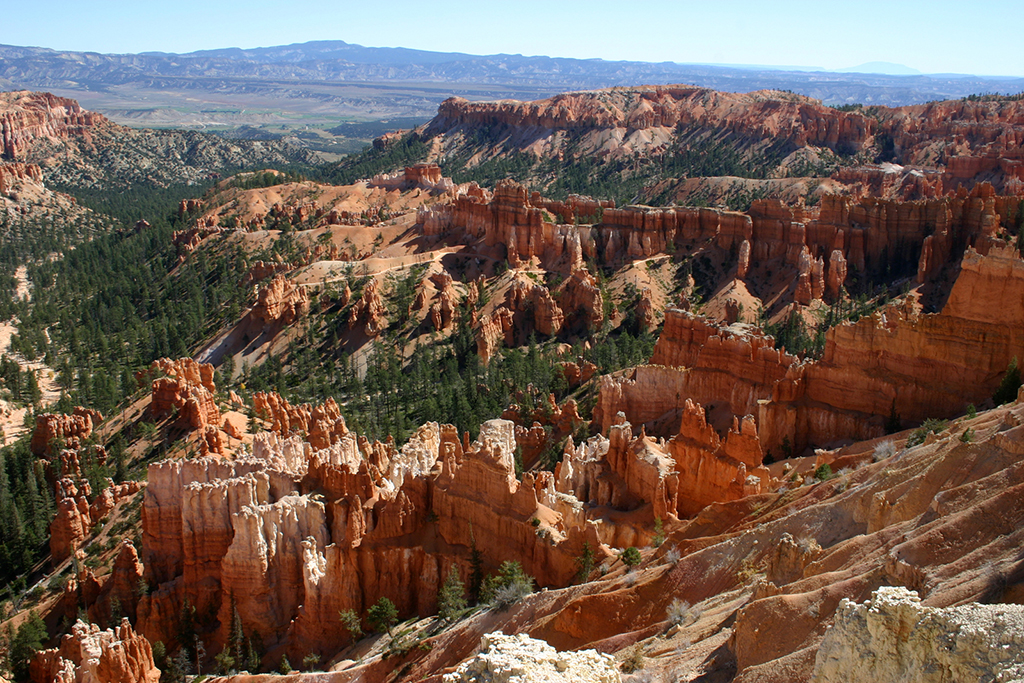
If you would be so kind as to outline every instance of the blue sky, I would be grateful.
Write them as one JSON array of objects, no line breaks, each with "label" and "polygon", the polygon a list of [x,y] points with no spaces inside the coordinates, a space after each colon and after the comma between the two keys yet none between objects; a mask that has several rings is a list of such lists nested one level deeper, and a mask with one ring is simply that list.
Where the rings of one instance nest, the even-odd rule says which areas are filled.
[{"label": "blue sky", "polygon": [[8,2],[0,22],[0,43],[99,52],[188,51],[226,47],[255,47],[334,39],[370,46],[395,46],[479,54],[512,53],[566,57],[712,63],[794,65],[840,68],[876,61],[901,63],[925,73],[944,72],[1024,76],[1024,50],[1019,49],[1022,22],[1020,0],[993,0],[980,7],[942,0],[927,2],[832,2],[723,0],[700,2],[573,0],[560,2],[528,0],[498,2],[453,0],[368,2],[297,0],[287,3],[264,0],[146,0],[131,2],[100,0],[44,0],[38,3]]}]

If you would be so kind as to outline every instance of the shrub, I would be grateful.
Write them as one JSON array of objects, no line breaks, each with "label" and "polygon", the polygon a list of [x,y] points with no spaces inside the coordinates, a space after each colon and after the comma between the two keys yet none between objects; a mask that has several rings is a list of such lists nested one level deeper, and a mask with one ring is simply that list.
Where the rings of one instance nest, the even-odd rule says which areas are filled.
[{"label": "shrub", "polygon": [[964,443],[971,443],[973,440],[975,430],[972,428],[968,428],[960,435],[960,441]]},{"label": "shrub", "polygon": [[670,624],[676,626],[681,626],[696,620],[699,617],[700,611],[691,607],[690,603],[674,598],[666,610],[666,615]]},{"label": "shrub", "polygon": [[633,673],[643,668],[645,661],[645,657],[641,645],[638,643],[623,652],[620,666],[620,670],[625,673]]},{"label": "shrub", "polygon": [[908,438],[906,444],[908,448],[923,444],[929,432],[938,433],[946,429],[948,421],[934,418],[927,418],[919,428],[914,430]]},{"label": "shrub", "polygon": [[375,604],[368,609],[367,616],[367,621],[374,630],[378,631],[385,630],[390,635],[391,629],[397,621],[397,609],[393,602],[386,597],[382,596]]},{"label": "shrub", "polygon": [[314,671],[320,662],[321,656],[317,654],[310,653],[305,656],[302,661],[302,669],[306,671]]},{"label": "shrub", "polygon": [[666,539],[663,526],[663,520],[659,517],[655,517],[655,521],[654,528],[655,534],[652,540],[652,545],[656,548],[661,546]]},{"label": "shrub", "polygon": [[678,562],[681,557],[680,551],[674,546],[666,552],[664,557],[666,562],[673,565]]},{"label": "shrub", "polygon": [[966,412],[968,419],[974,419],[977,415],[977,411],[975,405],[972,403],[967,405]]},{"label": "shrub", "polygon": [[820,481],[825,481],[834,477],[830,464],[824,463],[817,467],[814,472],[814,478]]},{"label": "shrub", "polygon": [[481,593],[482,600],[501,610],[506,609],[517,601],[533,592],[533,578],[524,573],[521,566],[518,562],[506,561],[501,566],[497,575],[488,576],[483,582]]},{"label": "shrub", "polygon": [[585,542],[580,555],[576,559],[577,570],[576,579],[579,583],[586,583],[589,579],[590,574],[593,572],[595,561],[595,554],[589,543]]},{"label": "shrub", "polygon": [[278,673],[283,675],[291,673],[293,669],[288,660],[286,655],[282,655],[282,657],[277,670]]},{"label": "shrub", "polygon": [[873,462],[878,462],[895,455],[896,451],[895,443],[891,440],[886,440],[876,445],[874,449],[872,458]]},{"label": "shrub", "polygon": [[642,560],[640,552],[636,547],[631,546],[620,553],[619,557],[630,570],[636,566],[639,565]]}]

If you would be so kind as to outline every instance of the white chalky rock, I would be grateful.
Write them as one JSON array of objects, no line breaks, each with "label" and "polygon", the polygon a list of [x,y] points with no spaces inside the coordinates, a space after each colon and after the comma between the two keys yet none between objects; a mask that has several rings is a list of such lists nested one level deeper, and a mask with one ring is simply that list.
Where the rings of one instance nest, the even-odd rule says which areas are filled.
[{"label": "white chalky rock", "polygon": [[916,592],[900,587],[881,587],[862,605],[844,599],[837,610],[834,624],[827,631],[817,654],[812,683],[958,683],[968,681],[1008,683],[1024,680],[1024,606],[1005,604],[982,605],[977,603],[945,608],[922,607]]},{"label": "white chalky rock", "polygon": [[455,672],[444,675],[444,683],[619,683],[621,679],[612,656],[591,650],[559,652],[543,641],[533,639],[523,634],[509,636],[499,632],[485,635],[482,639],[480,654],[460,664]]}]

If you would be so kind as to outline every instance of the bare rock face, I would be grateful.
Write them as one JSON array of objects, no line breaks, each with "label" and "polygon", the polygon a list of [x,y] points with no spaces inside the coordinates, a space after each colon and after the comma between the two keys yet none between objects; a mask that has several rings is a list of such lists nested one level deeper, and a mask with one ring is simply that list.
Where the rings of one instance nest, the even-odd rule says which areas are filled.
[{"label": "bare rock face", "polygon": [[213,380],[214,369],[212,365],[197,362],[189,358],[176,360],[164,359],[154,361],[149,370],[150,375],[166,375],[153,380],[151,385],[152,399],[150,410],[154,416],[162,417],[177,409],[179,422],[188,428],[194,430],[204,429],[208,426],[220,427],[221,418],[214,396],[216,389]]},{"label": "bare rock face", "polygon": [[561,298],[561,305],[568,318],[580,318],[588,329],[599,329],[604,319],[604,306],[603,297],[594,277],[584,267],[574,270],[563,286]]},{"label": "bare rock face", "polygon": [[794,356],[774,349],[774,340],[756,332],[723,327],[711,320],[680,309],[670,308],[665,312],[665,323],[648,366],[640,366],[620,376],[601,378],[601,389],[593,416],[605,432],[619,411],[633,424],[662,423],[657,433],[667,437],[673,435],[687,398],[704,405],[727,405],[731,414],[739,416],[759,414],[759,401],[770,398],[773,385],[786,377],[789,367],[798,361]]},{"label": "bare rock face", "polygon": [[[830,258],[827,280],[825,290],[830,299],[835,299],[838,297],[847,277],[847,265],[846,260],[841,251],[837,249],[832,251]],[[926,240],[926,243],[931,237],[930,235]]]},{"label": "bare rock face", "polygon": [[724,440],[707,424],[704,409],[687,398],[678,434],[668,442],[668,449],[676,464],[676,473],[669,478],[666,489],[670,499],[670,507],[677,516],[690,516],[712,503],[738,499],[763,492],[769,489],[771,478],[766,468],[762,467],[763,457],[753,417],[748,415],[741,420],[734,419],[733,427]]},{"label": "bare rock face", "polygon": [[459,297],[453,285],[453,280],[447,272],[443,272],[431,276],[431,281],[437,293],[430,307],[430,317],[435,330],[442,331],[450,328],[454,323],[459,303]]},{"label": "bare rock face", "polygon": [[[369,187],[382,188],[388,190],[406,191],[416,189],[421,189],[437,193],[445,192],[454,188],[454,183],[449,179],[443,177],[440,167],[436,164],[430,163],[419,163],[400,171],[389,174],[379,174],[373,177],[368,183]],[[383,136],[380,140],[384,139],[388,136]]]},{"label": "bare rock face", "polygon": [[[1024,305],[1024,264],[1014,252],[991,245],[986,256],[969,248],[961,262],[960,274],[941,313],[925,314],[912,302],[893,304],[858,321],[837,326],[828,331],[822,360],[806,362],[772,348],[774,340],[759,334],[734,331],[679,309],[670,309],[650,362],[672,368],[639,367],[621,377],[604,379],[594,414],[604,432],[620,410],[634,424],[648,423],[673,410],[681,410],[686,397],[703,404],[727,405],[734,416],[754,415],[762,449],[778,452],[787,442],[794,452],[840,439],[869,440],[884,435],[885,422],[893,409],[908,422],[959,414],[966,403],[980,403],[990,397],[1012,357],[1024,358]],[[832,261],[839,273],[840,259]],[[808,266],[808,281],[814,269]]]},{"label": "bare rock face", "polygon": [[578,386],[587,382],[596,374],[598,367],[594,364],[581,358],[578,362],[562,362],[558,364],[570,388]]},{"label": "bare rock face", "polygon": [[72,136],[87,136],[95,127],[109,122],[101,115],[83,110],[76,101],[46,93],[23,91],[5,93],[0,101],[0,129],[2,133],[0,140],[0,155],[8,159],[15,160],[22,157],[29,146],[34,142],[41,139],[57,142]]},{"label": "bare rock face", "polygon": [[514,335],[513,312],[505,307],[500,307],[495,311],[493,316],[485,315],[482,319],[476,333],[477,352],[482,362],[485,366],[503,341],[507,345],[513,345]]},{"label": "bare rock face", "polygon": [[88,535],[92,527],[109,513],[118,502],[137,493],[145,486],[145,482],[125,482],[121,484],[109,485],[90,502],[89,497],[91,493],[87,482],[81,481],[77,485],[73,479],[65,477],[56,481],[55,496],[57,512],[49,527],[50,533],[49,543],[52,563],[58,564],[75,552]]},{"label": "bare rock face", "polygon": [[453,672],[443,675],[443,683],[618,683],[621,679],[614,656],[592,650],[559,652],[543,641],[534,639],[522,634],[508,636],[502,633],[492,633],[484,636],[481,642],[479,654],[464,662]]},{"label": "bare rock face", "polygon": [[70,634],[64,636],[59,648],[39,651],[29,666],[32,683],[51,683],[55,681],[70,683],[77,681],[94,683],[158,683],[161,674],[154,664],[152,649],[148,640],[135,632],[126,617],[117,627],[103,631],[96,625],[77,621]]},{"label": "bare rock face", "polygon": [[275,392],[257,392],[253,397],[253,409],[256,414],[269,420],[271,431],[283,436],[287,436],[294,432],[304,433],[311,447],[316,450],[327,448],[349,434],[349,432],[339,406],[333,398],[329,398],[322,404],[315,405],[305,404],[293,406],[285,399]]},{"label": "bare rock face", "polygon": [[692,516],[708,505],[739,499],[769,490],[772,480],[768,470],[762,466],[763,457],[752,416],[736,420],[724,439],[708,424],[701,406],[687,398],[678,434],[667,442],[653,440],[642,433],[634,439],[631,426],[620,412],[615,424],[609,428],[607,438],[599,435],[577,446],[570,441],[556,470],[556,487],[559,492],[571,495],[589,504],[610,506],[620,510],[634,509],[646,502],[652,503],[655,515],[662,518]]},{"label": "bare rock face", "polygon": [[286,275],[278,273],[268,285],[259,288],[256,303],[252,310],[253,316],[265,324],[281,323],[286,325],[293,323],[308,312],[310,304],[309,294],[306,288],[294,284]]},{"label": "bare rock face", "polygon": [[246,287],[257,284],[267,278],[290,271],[294,267],[289,263],[269,262],[260,260],[253,263],[245,275],[242,280],[242,286]]},{"label": "bare rock face", "polygon": [[990,680],[1010,681],[1024,679],[1024,607],[1017,605],[982,605],[976,603],[944,608],[924,607],[915,592],[902,587],[883,586],[872,593],[871,598],[860,605],[844,598],[837,609],[834,623],[826,633],[817,654],[811,680],[815,683],[837,683],[851,681],[884,681],[926,683],[948,683]]},{"label": "bare rock face", "polygon": [[655,311],[650,288],[644,287],[641,292],[636,311],[639,329],[640,333],[649,332],[655,329],[657,325],[657,315]]},{"label": "bare rock face", "polygon": [[36,183],[43,183],[42,172],[39,166],[35,164],[19,163],[6,163],[0,164],[0,194],[5,195],[11,191],[12,186],[16,185],[20,181],[30,181]]},{"label": "bare rock face", "polygon": [[102,415],[97,411],[80,407],[76,407],[72,415],[46,413],[36,416],[36,423],[30,446],[31,451],[37,456],[51,455],[51,444],[55,442],[63,442],[64,446],[71,449],[77,449],[81,440],[89,438],[93,430],[103,419]]},{"label": "bare rock face", "polygon": [[[146,579],[157,587],[138,604],[140,630],[152,640],[172,641],[180,604],[187,598],[201,614],[217,615],[207,642],[211,649],[222,646],[236,607],[247,633],[258,631],[266,646],[286,645],[291,654],[336,651],[348,638],[337,625],[338,610],[362,610],[387,595],[403,614],[431,614],[446,567],[455,566],[468,578],[470,549],[475,545],[491,568],[506,560],[517,560],[543,585],[564,585],[575,572],[574,557],[586,537],[603,559],[594,526],[580,519],[570,526],[555,512],[550,532],[542,539],[530,521],[543,506],[573,514],[573,506],[559,502],[550,473],[516,479],[513,453],[516,447],[514,424],[503,419],[482,424],[477,442],[461,439],[451,425],[424,424],[399,450],[392,441],[372,442],[351,432],[331,435],[318,450],[297,431],[286,437],[272,430],[259,433],[254,441],[252,456],[229,461],[213,457],[152,464],[143,511],[143,539]],[[304,410],[279,405],[273,409],[279,422],[305,419]],[[437,547],[429,551],[416,541],[423,533],[437,534]],[[259,403],[276,403],[264,395]]]},{"label": "bare rock face", "polygon": [[803,97],[786,97],[778,93],[731,94],[697,87],[671,85],[570,93],[532,102],[480,103],[454,97],[443,102],[427,130],[428,135],[468,124],[500,124],[517,127],[554,130],[577,129],[590,131],[633,130],[690,125],[699,121],[703,126],[724,128],[745,137],[784,139],[798,146],[811,145],[860,149],[873,130],[874,122],[863,115],[830,111],[819,102]]},{"label": "bare rock face", "polygon": [[367,337],[373,338],[379,336],[389,324],[386,315],[386,308],[379,292],[379,287],[376,280],[371,280],[364,286],[360,300],[352,308],[349,319],[349,326],[354,329],[359,325],[363,325],[363,330]]},{"label": "bare rock face", "polygon": [[771,400],[761,404],[758,416],[760,437],[767,448],[775,448],[785,437],[800,451],[808,443],[823,444],[838,438],[868,439],[884,434],[884,423],[893,408],[906,420],[920,421],[929,417],[958,415],[967,402],[979,403],[990,397],[1012,357],[1024,358],[1024,337],[1018,332],[1024,320],[1024,306],[1019,305],[1024,289],[1024,264],[1014,252],[993,249],[986,257],[970,249],[963,257],[960,274],[941,313],[924,315],[912,305],[894,304],[853,324],[839,325],[828,332],[823,360],[791,367],[785,378],[774,385]]}]

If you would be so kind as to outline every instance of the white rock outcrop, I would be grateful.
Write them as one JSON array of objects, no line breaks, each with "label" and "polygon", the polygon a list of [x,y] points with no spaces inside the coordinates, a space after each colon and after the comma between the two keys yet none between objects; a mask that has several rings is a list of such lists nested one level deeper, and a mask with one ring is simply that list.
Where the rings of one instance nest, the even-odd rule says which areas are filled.
[{"label": "white rock outcrop", "polygon": [[990,681],[1004,683],[1024,680],[1024,606],[1004,604],[987,605],[970,604],[946,608],[932,608],[921,605],[916,592],[900,587],[881,587],[862,605],[844,599],[840,604],[833,624],[826,633],[818,652],[812,677],[812,683],[879,683],[958,683],[966,681]]},{"label": "white rock outcrop", "polygon": [[456,671],[443,676],[444,683],[619,683],[621,679],[612,656],[592,650],[568,652],[559,652],[543,641],[530,638],[524,634],[508,635],[498,632],[484,635],[481,642],[481,653],[459,665]]}]

